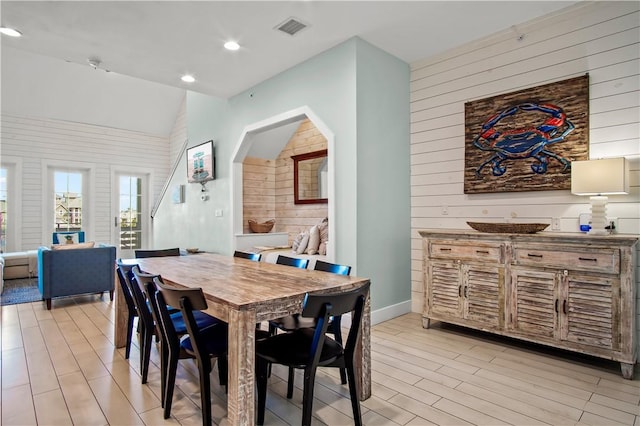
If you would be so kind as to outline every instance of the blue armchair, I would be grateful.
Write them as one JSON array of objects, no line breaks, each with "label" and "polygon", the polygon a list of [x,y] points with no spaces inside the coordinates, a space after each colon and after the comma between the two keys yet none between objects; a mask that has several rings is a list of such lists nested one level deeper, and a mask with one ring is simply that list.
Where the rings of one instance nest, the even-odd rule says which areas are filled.
[{"label": "blue armchair", "polygon": [[113,300],[115,277],[115,264],[116,250],[115,246],[101,245],[93,248],[82,248],[62,250],[53,250],[47,247],[40,247],[38,251],[38,285],[43,298],[47,303],[47,309],[51,310],[51,298],[89,293],[97,293],[109,291],[111,300]]}]

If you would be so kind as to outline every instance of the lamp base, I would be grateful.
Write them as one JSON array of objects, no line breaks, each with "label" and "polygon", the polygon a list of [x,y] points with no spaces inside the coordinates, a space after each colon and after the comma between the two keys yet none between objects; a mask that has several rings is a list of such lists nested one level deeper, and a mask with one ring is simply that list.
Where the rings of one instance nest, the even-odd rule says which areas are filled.
[{"label": "lamp base", "polygon": [[587,234],[594,235],[606,235],[609,233],[607,229],[605,229],[606,225],[606,209],[607,205],[608,197],[604,196],[590,196],[591,204],[591,228]]}]

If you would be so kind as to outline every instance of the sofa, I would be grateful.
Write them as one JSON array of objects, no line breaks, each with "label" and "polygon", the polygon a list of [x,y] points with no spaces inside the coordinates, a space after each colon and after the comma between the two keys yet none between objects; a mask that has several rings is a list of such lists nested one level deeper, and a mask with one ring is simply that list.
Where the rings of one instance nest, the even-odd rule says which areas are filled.
[{"label": "sofa", "polygon": [[38,285],[43,298],[47,303],[47,309],[51,309],[51,298],[70,296],[89,293],[101,293],[109,290],[111,300],[113,300],[115,278],[115,267],[116,247],[102,244],[91,248],[84,248],[79,244],[80,248],[66,249],[62,250],[43,246],[38,249]]}]

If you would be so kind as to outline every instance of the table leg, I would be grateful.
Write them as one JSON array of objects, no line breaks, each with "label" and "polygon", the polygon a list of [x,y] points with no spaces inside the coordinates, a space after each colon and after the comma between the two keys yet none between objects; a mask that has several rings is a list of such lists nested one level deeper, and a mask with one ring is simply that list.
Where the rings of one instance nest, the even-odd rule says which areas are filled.
[{"label": "table leg", "polygon": [[359,340],[356,349],[356,378],[358,381],[359,397],[362,402],[371,397],[371,360],[370,337],[371,322],[370,313],[370,297],[367,296],[363,312],[362,327]]},{"label": "table leg", "polygon": [[255,421],[255,374],[254,370],[255,352],[255,333],[256,315],[254,310],[245,311],[229,310],[229,317],[228,375],[228,418],[229,424],[236,426],[253,425]]},{"label": "table leg", "polygon": [[122,293],[121,288],[117,274],[116,273],[115,286],[115,302],[114,343],[116,348],[121,348],[126,345],[127,333],[127,328],[128,308],[126,302]]}]

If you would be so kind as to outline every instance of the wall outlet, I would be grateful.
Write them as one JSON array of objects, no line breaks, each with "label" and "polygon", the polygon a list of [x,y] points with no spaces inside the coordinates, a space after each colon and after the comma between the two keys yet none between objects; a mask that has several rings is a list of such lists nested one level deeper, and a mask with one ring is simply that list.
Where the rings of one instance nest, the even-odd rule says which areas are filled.
[{"label": "wall outlet", "polygon": [[556,217],[555,216],[552,220],[552,230],[556,231],[560,231],[561,229],[561,223],[560,218]]},{"label": "wall outlet", "polygon": [[448,210],[448,206],[447,205],[443,205],[442,207],[441,214],[443,215],[447,215],[449,214]]},{"label": "wall outlet", "polygon": [[223,216],[223,212],[222,209],[216,209],[215,212],[215,217],[221,217]]}]

